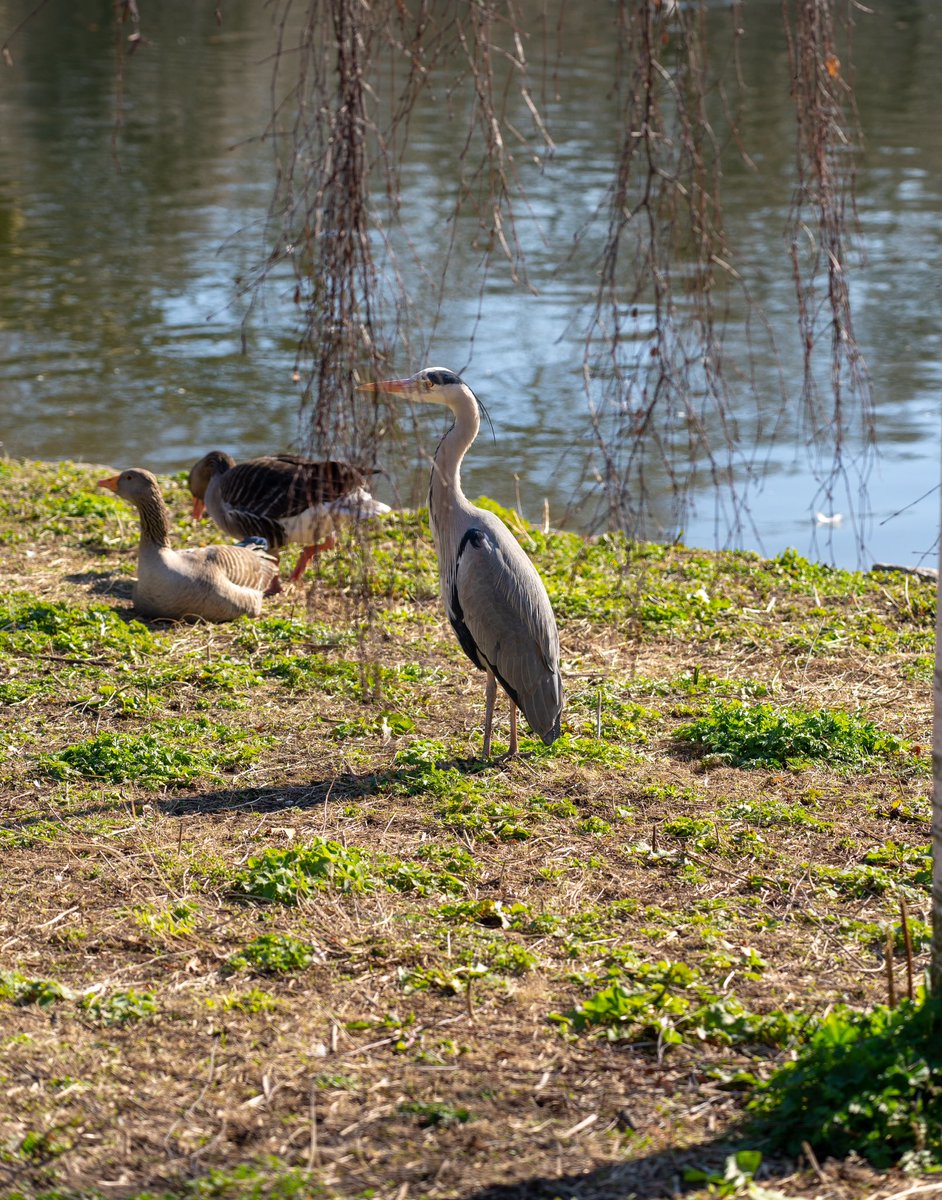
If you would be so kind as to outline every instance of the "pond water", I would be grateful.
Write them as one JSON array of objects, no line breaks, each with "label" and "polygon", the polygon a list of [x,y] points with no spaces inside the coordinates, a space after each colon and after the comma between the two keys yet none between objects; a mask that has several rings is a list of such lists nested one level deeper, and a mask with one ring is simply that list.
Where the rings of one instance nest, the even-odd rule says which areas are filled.
[{"label": "pond water", "polygon": [[[213,446],[247,457],[305,442],[294,376],[296,325],[288,288],[271,286],[250,318],[243,351],[240,283],[263,258],[273,175],[271,148],[259,141],[270,107],[270,10],[250,0],[227,0],[219,27],[210,3],[176,0],[142,6],[147,42],[127,64],[123,126],[114,148],[114,55],[108,2],[79,0],[43,8],[13,41],[14,66],[0,68],[0,454],[178,470]],[[779,0],[749,0],[740,52],[748,90],[741,131],[757,171],[730,164],[724,180],[725,222],[740,268],[774,335],[777,352],[753,348],[759,399],[737,376],[745,371],[746,323],[733,312],[726,334],[726,357],[745,461],[763,464],[744,519],[730,529],[728,499],[702,480],[682,521],[683,539],[694,546],[739,545],[773,555],[788,546],[843,566],[868,565],[873,559],[932,563],[939,525],[942,244],[942,123],[937,116],[942,73],[942,10],[929,0],[875,0],[856,16],[856,85],[865,145],[857,184],[863,261],[851,274],[857,333],[871,373],[880,452],[861,500],[853,471],[845,490],[828,497],[808,459],[797,409],[801,367],[786,230],[793,181],[792,118]],[[532,291],[516,287],[498,264],[483,287],[471,221],[457,228],[437,318],[415,269],[416,322],[397,368],[404,375],[431,361],[460,371],[488,406],[495,436],[485,427],[463,473],[468,494],[486,493],[540,521],[546,499],[552,520],[579,528],[590,524],[593,467],[582,363],[586,324],[596,281],[594,211],[605,195],[618,133],[613,111],[609,0],[582,0],[554,74],[559,99],[546,102],[556,152],[525,175],[529,206],[519,225]],[[448,255],[461,126],[448,123],[440,94],[415,114],[401,193],[406,234],[432,269]],[[413,504],[423,497],[426,457],[446,421],[425,412],[411,438],[406,414],[376,491],[392,503]],[[0,41],[34,5],[28,0],[0,0]],[[676,536],[679,521],[666,504],[661,536]],[[815,525],[818,511],[845,513],[840,525]]]}]

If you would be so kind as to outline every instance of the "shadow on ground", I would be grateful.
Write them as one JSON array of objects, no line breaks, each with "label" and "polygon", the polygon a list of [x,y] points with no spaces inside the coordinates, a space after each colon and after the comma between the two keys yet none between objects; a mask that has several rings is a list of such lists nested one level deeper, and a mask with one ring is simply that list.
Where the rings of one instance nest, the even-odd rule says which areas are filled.
[{"label": "shadow on ground", "polygon": [[[752,1186],[744,1184],[737,1190],[725,1192],[723,1178],[727,1159],[738,1151],[755,1147],[755,1140],[743,1140],[736,1130],[727,1130],[725,1135],[684,1150],[669,1149],[577,1174],[536,1177],[463,1194],[465,1200],[657,1200],[681,1196],[696,1189],[707,1195],[751,1195],[764,1186],[770,1196],[780,1194],[773,1190],[787,1180],[790,1184],[788,1196],[810,1200],[829,1200],[863,1194],[859,1189],[864,1185],[868,1200],[879,1200],[890,1183],[893,1191],[905,1177],[897,1173],[881,1175],[859,1160],[828,1160],[822,1165],[781,1158],[761,1163]],[[686,1170],[704,1172],[709,1179],[685,1180]],[[942,1197],[941,1185],[935,1196]]]},{"label": "shadow on ground", "polygon": [[70,574],[64,577],[69,582],[81,585],[87,588],[88,592],[93,595],[130,601],[132,596],[133,581],[124,575],[118,575],[112,570],[106,571],[85,571]]},{"label": "shadow on ground", "polygon": [[[183,793],[157,801],[165,815],[182,817],[196,814],[239,811],[271,813],[283,810],[312,808],[333,801],[347,802],[393,788],[408,794],[413,784],[419,785],[423,777],[424,767],[405,766],[380,772],[344,773],[304,784],[250,788],[227,788],[199,793]],[[493,768],[493,764],[481,759],[459,759],[435,764],[439,770],[456,770],[466,774],[476,774]]]},{"label": "shadow on ground", "polygon": [[184,817],[200,814],[241,811],[267,813],[291,809],[305,809],[319,806],[333,800],[343,801],[374,794],[389,777],[372,773],[358,775],[350,773],[299,785],[252,788],[227,788],[195,794],[180,794],[157,801],[166,816]]},{"label": "shadow on ground", "polygon": [[[167,817],[181,817],[229,812],[271,813],[292,809],[310,809],[332,802],[347,802],[393,788],[409,793],[411,783],[418,781],[422,773],[422,767],[405,766],[381,772],[345,773],[302,784],[245,788],[227,788],[198,792],[188,790],[158,797],[135,793],[136,806],[154,805]],[[65,821],[129,811],[134,814],[134,805],[127,796],[120,796],[99,804],[88,804],[81,808],[72,808],[66,813],[34,813],[22,818],[11,816],[0,823],[0,830],[21,831],[55,820]],[[454,769],[467,774],[476,774],[492,769],[494,764],[478,759],[463,759],[437,763],[439,769]],[[100,780],[102,785],[121,789],[121,781]]]}]

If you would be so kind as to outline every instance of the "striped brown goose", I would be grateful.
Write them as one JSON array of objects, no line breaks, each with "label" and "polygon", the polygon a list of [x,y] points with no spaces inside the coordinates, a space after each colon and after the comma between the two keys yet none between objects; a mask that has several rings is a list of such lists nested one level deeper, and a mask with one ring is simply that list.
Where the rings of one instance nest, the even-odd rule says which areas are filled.
[{"label": "striped brown goose", "polygon": [[261,610],[263,594],[277,579],[277,561],[259,546],[213,545],[198,549],[175,552],[170,545],[170,517],[155,476],[143,469],[130,469],[98,482],[99,486],[111,490],[135,506],[140,514],[141,533],[138,556],[138,576],[133,593],[134,606],[147,616],[176,619],[201,618],[210,621],[227,621],[243,615],[258,616]]},{"label": "striped brown goose", "polygon": [[259,457],[237,465],[231,455],[218,450],[209,452],[194,465],[189,474],[189,488],[194,497],[193,516],[198,519],[205,511],[222,530],[235,537],[263,536],[275,552],[288,542],[301,543],[304,548],[290,579],[297,580],[316,551],[333,547],[336,524],[346,519],[360,520],[390,511],[389,506],[372,498],[361,473],[347,464],[335,461],[314,461],[288,454]]}]

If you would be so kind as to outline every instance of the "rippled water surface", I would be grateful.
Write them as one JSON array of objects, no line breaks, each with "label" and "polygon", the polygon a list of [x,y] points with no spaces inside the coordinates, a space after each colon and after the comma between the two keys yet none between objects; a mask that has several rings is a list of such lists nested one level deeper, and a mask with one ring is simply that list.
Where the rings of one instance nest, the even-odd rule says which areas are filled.
[{"label": "rippled water surface", "polygon": [[[228,0],[218,28],[211,3],[177,0],[142,7],[148,44],[128,63],[123,128],[113,149],[114,66],[109,4],[78,0],[44,8],[13,42],[15,66],[0,71],[0,440],[4,453],[178,470],[215,445],[243,457],[303,442],[297,385],[292,380],[296,331],[289,288],[270,287],[250,321],[243,353],[239,286],[266,251],[263,226],[273,180],[271,149],[258,139],[269,113],[271,33],[266,5]],[[465,469],[466,491],[487,493],[539,520],[545,497],[556,520],[588,522],[586,457],[591,448],[582,375],[583,343],[602,227],[591,222],[605,195],[618,135],[611,93],[610,4],[584,0],[555,71],[558,98],[545,102],[557,150],[550,159],[523,169],[529,202],[519,224],[532,290],[515,287],[499,266],[483,285],[471,221],[456,230],[439,316],[413,268],[416,322],[400,365],[403,374],[431,361],[459,369],[488,405],[495,436],[485,429]],[[934,2],[879,0],[858,16],[855,51],[857,92],[866,145],[858,181],[860,227],[867,260],[852,273],[857,333],[871,370],[880,447],[863,516],[867,557],[912,562],[931,551],[938,532],[942,282],[942,120],[942,12]],[[844,492],[823,498],[805,450],[797,410],[801,368],[785,231],[793,181],[791,104],[778,0],[751,0],[745,7],[742,70],[749,89],[741,130],[756,171],[730,160],[724,181],[726,227],[754,299],[769,318],[785,383],[765,339],[753,348],[759,399],[736,376],[745,369],[745,327],[735,310],[728,328],[726,358],[744,458],[764,465],[744,522],[731,534],[728,502],[703,484],[682,533],[689,544],[740,544],[774,554],[789,545],[850,567],[859,563],[858,529]],[[415,114],[402,196],[407,235],[432,278],[452,245],[451,210],[462,127],[446,120],[441,96]],[[421,454],[432,448],[445,419],[425,413],[416,438],[400,436],[379,489],[391,502],[415,502],[422,493]],[[33,4],[0,0],[0,41]],[[842,525],[814,527],[817,509],[846,512]],[[665,505],[664,537],[678,532]]]}]

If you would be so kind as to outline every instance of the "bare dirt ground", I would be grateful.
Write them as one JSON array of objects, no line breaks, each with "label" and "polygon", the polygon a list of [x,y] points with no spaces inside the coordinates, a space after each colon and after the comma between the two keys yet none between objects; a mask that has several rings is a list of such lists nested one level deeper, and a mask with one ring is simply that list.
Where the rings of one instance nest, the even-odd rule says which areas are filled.
[{"label": "bare dirt ground", "polygon": [[[136,622],[129,600],[137,533],[133,512],[94,488],[94,467],[0,463],[0,806],[0,1079],[0,1195],[30,1197],[379,1197],[390,1200],[763,1194],[842,1200],[942,1196],[942,1183],[819,1158],[809,1146],[771,1157],[736,1192],[683,1182],[687,1167],[720,1176],[732,1148],[757,1145],[740,1124],[753,1085],[793,1052],[805,1023],[837,1005],[887,1002],[886,934],[895,938],[894,987],[904,994],[908,967],[899,934],[901,900],[908,905],[917,979],[926,962],[928,895],[919,873],[929,838],[929,741],[933,587],[906,576],[834,573],[787,554],[776,560],[581,539],[519,528],[558,610],[567,698],[563,738],[550,750],[527,738],[518,760],[480,760],[484,680],[463,657],[440,610],[431,547],[420,515],[390,518],[321,558],[303,586],[271,599],[261,620],[215,626]],[[824,710],[853,716],[845,745],[799,753],[770,736],[749,762],[683,734],[685,725],[712,713],[722,740],[735,713],[759,705],[780,716]],[[165,480],[180,545],[224,539],[187,519],[183,487]],[[742,1015],[730,1036],[709,1024],[718,1007]],[[616,1017],[593,999],[616,989],[631,1009]],[[865,725],[891,737],[864,746]]]}]

